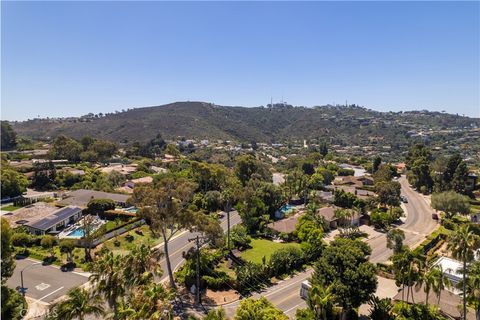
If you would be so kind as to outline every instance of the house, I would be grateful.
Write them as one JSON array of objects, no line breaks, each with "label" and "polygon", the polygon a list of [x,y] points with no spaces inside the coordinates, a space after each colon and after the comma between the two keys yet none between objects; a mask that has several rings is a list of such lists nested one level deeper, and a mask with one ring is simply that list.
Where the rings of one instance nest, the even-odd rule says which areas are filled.
[{"label": "house", "polygon": [[357,177],[351,176],[336,176],[333,182],[334,185],[349,185],[358,187],[362,187],[363,185],[363,184]]},{"label": "house", "polygon": [[104,167],[100,169],[102,172],[107,174],[113,171],[117,171],[118,172],[125,176],[131,174],[137,170],[137,164],[126,165],[119,163],[112,163],[108,166]]},{"label": "house", "polygon": [[294,216],[279,220],[271,223],[266,226],[271,229],[280,233],[291,233],[294,231],[298,221],[302,214],[296,214]]},{"label": "house", "polygon": [[134,187],[139,184],[148,184],[153,182],[153,178],[151,176],[148,176],[140,178],[130,180],[125,183],[122,187],[117,189],[117,190],[131,194],[132,192],[133,194]]},{"label": "house", "polygon": [[28,230],[30,232],[37,235],[43,235],[49,233],[57,233],[68,225],[74,223],[79,220],[82,215],[82,210],[80,207],[72,206],[68,206],[63,208],[58,209],[48,215],[30,222],[25,223],[24,225]]},{"label": "house", "polygon": [[467,191],[473,192],[472,191],[476,189],[477,179],[478,179],[477,175],[473,173],[469,173],[466,180],[466,184],[465,186]]},{"label": "house", "polygon": [[432,266],[439,266],[442,270],[444,275],[449,279],[451,283],[451,287],[449,290],[457,295],[459,292],[459,290],[455,288],[462,280],[462,275],[461,271],[463,267],[461,262],[457,260],[450,258],[442,256]]},{"label": "house", "polygon": [[374,185],[374,182],[372,177],[370,176],[365,175],[357,177],[357,180],[361,182],[363,186],[370,186]]},{"label": "house", "polygon": [[406,173],[406,164],[404,163],[399,163],[396,165],[397,173],[402,174]]},{"label": "house", "polygon": [[335,210],[339,207],[333,206],[327,206],[329,207],[325,207],[318,209],[317,213],[324,218],[326,224],[330,229],[334,229],[337,228],[339,219],[335,216]]},{"label": "house", "polygon": [[317,197],[323,200],[324,201],[328,202],[332,202],[334,201],[334,197],[333,192],[329,191],[317,191],[316,193]]},{"label": "house", "polygon": [[48,203],[44,202],[38,202],[31,204],[13,211],[2,215],[2,218],[4,218],[8,221],[10,226],[12,229],[23,225],[26,223],[34,221],[40,219],[49,215],[56,211],[58,208]]},{"label": "house", "polygon": [[78,206],[84,208],[86,208],[91,199],[109,199],[114,201],[117,206],[124,207],[126,206],[127,199],[130,197],[129,195],[121,194],[110,193],[98,191],[82,189],[72,191],[63,196],[61,200],[57,202],[57,205],[62,206]]}]

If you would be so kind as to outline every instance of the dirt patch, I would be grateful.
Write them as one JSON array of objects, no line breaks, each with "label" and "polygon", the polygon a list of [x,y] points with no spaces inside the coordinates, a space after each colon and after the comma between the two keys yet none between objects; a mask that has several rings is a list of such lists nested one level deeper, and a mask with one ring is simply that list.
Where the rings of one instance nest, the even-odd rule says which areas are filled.
[{"label": "dirt patch", "polygon": [[[204,305],[221,305],[229,303],[236,301],[240,299],[240,294],[236,291],[232,290],[220,291],[215,291],[207,289],[207,291],[202,294],[201,298]],[[178,292],[181,296],[182,300],[186,301],[190,303],[194,303],[195,299],[194,295],[184,289],[183,289]]]}]

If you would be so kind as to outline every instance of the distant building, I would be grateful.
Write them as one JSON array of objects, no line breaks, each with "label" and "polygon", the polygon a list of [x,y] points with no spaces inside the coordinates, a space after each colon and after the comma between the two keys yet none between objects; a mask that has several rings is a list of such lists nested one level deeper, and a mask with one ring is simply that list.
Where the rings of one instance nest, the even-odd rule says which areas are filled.
[{"label": "distant building", "polygon": [[451,291],[457,295],[460,291],[454,288],[462,281],[462,273],[461,271],[463,267],[461,262],[457,260],[450,258],[442,256],[432,266],[438,266],[442,269],[445,276],[450,280],[451,284],[450,292]]},{"label": "distant building", "polygon": [[471,192],[474,190],[475,190],[478,178],[476,174],[472,173],[470,173],[467,178],[466,181],[466,190]]},{"label": "distant building", "polygon": [[98,191],[82,189],[72,191],[63,196],[62,200],[57,202],[57,205],[62,206],[78,206],[84,208],[86,208],[91,199],[109,199],[114,201],[117,206],[124,207],[126,206],[127,199],[130,197],[129,195],[121,194],[110,193]]}]

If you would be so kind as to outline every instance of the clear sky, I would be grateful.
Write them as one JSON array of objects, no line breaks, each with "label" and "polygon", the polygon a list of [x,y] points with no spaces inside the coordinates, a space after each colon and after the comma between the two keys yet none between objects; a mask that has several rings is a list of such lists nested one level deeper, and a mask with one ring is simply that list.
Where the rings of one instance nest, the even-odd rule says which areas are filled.
[{"label": "clear sky", "polygon": [[480,117],[480,2],[275,2],[162,2],[8,2],[2,1],[1,91],[2,119],[21,120],[38,116],[72,116],[163,104],[176,101],[204,101],[224,105],[258,106],[283,99],[291,104],[309,106],[350,102],[383,111],[394,110],[429,109]]}]

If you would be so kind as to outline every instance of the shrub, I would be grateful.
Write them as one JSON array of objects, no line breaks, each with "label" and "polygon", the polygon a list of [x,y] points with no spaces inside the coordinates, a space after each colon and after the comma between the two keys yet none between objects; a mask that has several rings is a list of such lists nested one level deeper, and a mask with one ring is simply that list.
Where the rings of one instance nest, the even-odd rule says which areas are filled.
[{"label": "shrub", "polygon": [[135,217],[136,217],[136,214],[134,213],[118,210],[109,210],[102,212],[98,213],[98,214],[100,218],[112,221],[118,219],[123,220],[121,221],[126,221]]},{"label": "shrub", "polygon": [[11,238],[13,246],[31,246],[33,241],[32,236],[28,235],[30,234],[22,233],[14,233]]},{"label": "shrub", "polygon": [[303,257],[302,250],[296,247],[284,247],[286,248],[281,248],[272,253],[269,263],[271,268],[272,276],[280,276],[291,272],[297,269],[302,266],[304,261]]},{"label": "shrub", "polygon": [[129,242],[132,242],[134,240],[134,236],[130,234],[128,234],[125,236],[125,240]]},{"label": "shrub", "polygon": [[42,237],[40,244],[44,249],[48,249],[53,247],[57,244],[57,240],[54,236],[48,235],[46,235]]},{"label": "shrub", "polygon": [[106,211],[115,209],[115,203],[113,200],[109,199],[91,199],[87,206],[88,207],[88,211],[93,214],[98,214],[102,213]]},{"label": "shrub", "polygon": [[240,249],[238,250],[243,250],[249,248],[251,242],[251,238],[248,234],[247,229],[242,225],[240,224],[233,227],[230,232],[231,245],[233,245],[233,247]]},{"label": "shrub", "polygon": [[262,288],[269,280],[269,275],[268,268],[263,267],[262,265],[250,262],[248,262],[244,265],[236,268],[237,287],[238,291],[243,294]]},{"label": "shrub", "polygon": [[226,288],[230,288],[233,284],[233,279],[224,272],[216,272],[215,276],[211,276],[207,275],[203,276],[202,279],[206,283],[207,287],[213,290],[221,290]]}]

